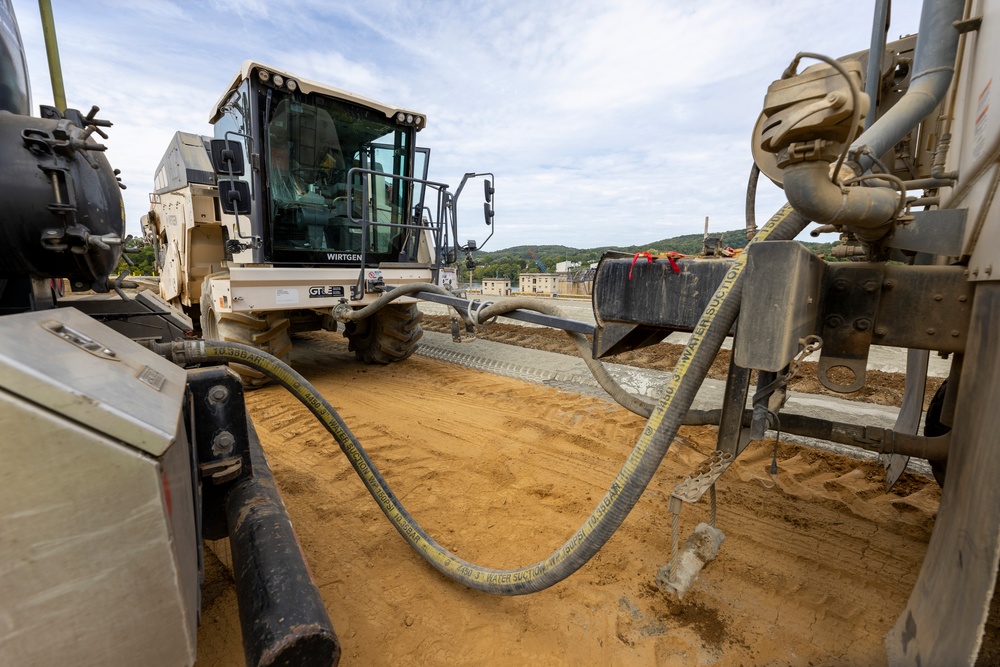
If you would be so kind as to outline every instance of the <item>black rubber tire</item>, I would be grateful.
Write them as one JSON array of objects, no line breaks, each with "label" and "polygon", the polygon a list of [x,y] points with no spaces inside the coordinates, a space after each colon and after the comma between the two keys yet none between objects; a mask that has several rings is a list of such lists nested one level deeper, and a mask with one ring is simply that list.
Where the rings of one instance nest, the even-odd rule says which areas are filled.
[{"label": "black rubber tire", "polygon": [[404,360],[413,354],[424,331],[419,325],[422,315],[416,304],[392,304],[383,308],[367,319],[349,324],[344,333],[349,342],[349,349],[355,352],[357,360],[370,364],[387,364]]},{"label": "black rubber tire", "polygon": [[[201,300],[201,326],[203,340],[218,340],[249,345],[268,353],[288,364],[292,345],[290,334],[290,322],[283,311],[276,311],[264,313],[216,313],[207,292],[204,288]],[[231,364],[231,368],[240,375],[244,387],[250,389],[261,387],[269,383],[271,378],[258,371],[243,365]]]},{"label": "black rubber tire", "polygon": [[[924,435],[930,437],[935,437],[947,434],[951,430],[950,426],[943,424],[940,420],[948,384],[946,379],[936,391],[929,404],[925,418]],[[946,475],[947,460],[929,461],[935,479],[943,489]]]}]

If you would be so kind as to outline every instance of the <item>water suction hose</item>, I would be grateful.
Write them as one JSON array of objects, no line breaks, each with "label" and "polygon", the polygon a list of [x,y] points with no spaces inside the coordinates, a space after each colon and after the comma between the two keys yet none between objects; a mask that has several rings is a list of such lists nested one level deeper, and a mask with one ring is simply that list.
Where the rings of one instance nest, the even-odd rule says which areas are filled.
[{"label": "water suction hose", "polygon": [[[420,527],[392,491],[360,443],[330,404],[298,373],[272,356],[245,345],[213,341],[182,341],[175,344],[174,359],[180,363],[233,362],[251,366],[283,385],[314,414],[334,437],[379,506],[407,542],[434,567],[450,579],[471,588],[493,594],[518,595],[540,591],[562,581],[581,567],[599,551],[624,520],[641,496],[674,438],[693,399],[739,311],[742,283],[747,253],[742,253],[728,272],[696,326],[658,403],[653,410],[642,433],[613,482],[590,515],[565,543],[544,560],[516,569],[502,570],[483,567],[463,560],[439,544]],[[761,228],[753,242],[759,242],[769,238],[783,240],[794,238],[808,222],[786,205]]]}]

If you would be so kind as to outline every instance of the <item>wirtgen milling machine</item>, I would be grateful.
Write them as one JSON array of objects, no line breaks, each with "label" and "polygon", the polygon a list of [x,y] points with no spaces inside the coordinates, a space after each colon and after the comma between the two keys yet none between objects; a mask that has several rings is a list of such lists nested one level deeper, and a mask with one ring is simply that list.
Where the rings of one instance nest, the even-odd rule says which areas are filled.
[{"label": "wirtgen milling machine", "polygon": [[[368,363],[388,363],[409,357],[422,334],[415,298],[402,297],[371,315],[357,313],[389,289],[417,282],[442,284],[459,253],[477,249],[475,242],[455,245],[457,201],[470,173],[453,195],[444,184],[427,181],[429,150],[416,147],[416,133],[426,126],[426,116],[411,110],[387,105],[248,60],[210,113],[215,139],[177,131],[156,172],[151,212],[143,221],[144,231],[155,244],[161,296],[199,321],[205,337],[251,344],[286,361],[291,347],[290,332],[337,328],[340,323],[357,358]],[[484,182],[486,223],[492,222],[492,184]],[[265,379],[245,367],[240,372],[249,385]]]}]

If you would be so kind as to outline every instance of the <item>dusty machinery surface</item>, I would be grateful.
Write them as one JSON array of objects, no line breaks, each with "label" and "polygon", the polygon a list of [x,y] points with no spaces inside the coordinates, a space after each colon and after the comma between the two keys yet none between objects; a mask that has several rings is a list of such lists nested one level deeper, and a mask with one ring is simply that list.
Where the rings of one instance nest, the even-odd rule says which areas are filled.
[{"label": "dusty machinery surface", "polygon": [[[762,229],[741,260],[715,264],[682,260],[679,274],[664,262],[636,264],[609,258],[599,267],[593,292],[599,325],[594,348],[598,356],[655,342],[674,329],[713,339],[703,316],[724,320],[726,330],[738,320],[715,461],[675,494],[677,501],[695,502],[749,442],[773,428],[881,452],[889,488],[912,456],[928,459],[943,489],[943,499],[923,567],[909,601],[885,642],[891,665],[970,664],[976,659],[994,590],[1000,547],[1000,506],[996,481],[1000,468],[1000,283],[1000,206],[994,198],[1000,176],[1000,125],[993,100],[1000,67],[1000,4],[986,1],[928,0],[923,3],[919,35],[885,45],[887,2],[877,3],[871,53],[837,60],[802,52],[769,88],[752,142],[757,169],[783,188],[789,203]],[[894,430],[807,418],[782,411],[787,382],[807,352],[819,350],[819,380],[832,391],[851,392],[864,385],[867,358],[871,344],[908,348],[907,391]],[[792,239],[811,221],[842,235],[838,255],[851,261],[825,263]],[[952,361],[950,377],[921,419],[928,353],[947,355]],[[750,392],[751,370],[757,373],[756,391]],[[800,70],[803,59],[821,62]]]},{"label": "dusty machinery surface", "polygon": [[[357,358],[368,363],[390,363],[410,356],[422,334],[415,298],[402,297],[371,315],[357,313],[389,289],[418,282],[442,285],[460,253],[478,249],[473,240],[461,247],[457,241],[457,200],[468,179],[477,175],[467,174],[454,195],[445,184],[427,181],[430,150],[416,147],[416,133],[426,126],[426,116],[409,109],[387,105],[247,60],[210,114],[215,139],[177,131],[156,171],[152,210],[143,222],[144,232],[155,243],[161,297],[199,321],[204,336],[251,344],[286,361],[291,347],[290,332],[343,327]],[[485,219],[493,222],[492,182],[485,181]],[[243,368],[244,379],[251,385],[264,378]]]},{"label": "dusty machinery surface", "polygon": [[[262,281],[310,269],[274,257],[310,257],[340,229],[339,241],[361,237],[360,258],[341,294],[300,316],[334,317],[350,310],[363,320],[402,296],[440,300],[465,309],[468,327],[500,314],[565,328],[573,334],[602,385],[625,407],[649,419],[611,486],[574,533],[546,559],[502,571],[466,561],[437,542],[414,520],[345,423],[305,379],[259,345],[159,336],[144,348],[86,316],[45,307],[48,279],[59,274],[100,286],[102,271],[72,267],[51,272],[17,258],[4,276],[21,281],[24,313],[4,318],[0,365],[4,424],[16,436],[2,441],[0,452],[34,488],[52,479],[82,495],[76,505],[31,498],[23,486],[0,486],[2,507],[13,507],[22,542],[3,536],[5,561],[32,566],[0,573],[23,631],[0,640],[0,652],[16,661],[39,643],[28,640],[38,607],[58,623],[59,596],[90,592],[111,598],[109,614],[123,623],[134,591],[150,580],[165,592],[161,613],[173,641],[137,622],[129,655],[149,655],[167,640],[183,662],[192,659],[191,629],[196,609],[199,538],[229,532],[249,659],[311,641],[317,662],[335,658],[337,641],[312,586],[242,406],[239,381],[227,370],[182,368],[235,361],[283,385],[323,423],[402,538],[443,575],[477,591],[518,596],[546,589],[572,575],[603,547],[642,495],[683,423],[718,423],[718,450],[670,497],[673,512],[703,497],[750,441],[776,429],[883,453],[888,486],[896,480],[910,455],[928,459],[943,485],[943,500],[918,583],[885,644],[892,665],[972,664],[979,651],[1000,557],[1000,490],[997,486],[1000,389],[1000,212],[994,196],[1000,179],[1000,127],[989,101],[1000,64],[1000,4],[984,0],[925,0],[918,38],[885,44],[887,2],[877,3],[871,53],[838,60],[801,53],[768,91],[752,142],[757,169],[785,189],[789,203],[761,226],[747,250],[734,259],[645,261],[606,257],[596,271],[593,298],[598,327],[561,320],[551,304],[525,300],[467,304],[424,283],[387,290],[357,311],[387,274],[367,280],[368,241],[390,238],[422,257],[410,223],[379,220],[381,179],[409,182],[413,173],[351,165],[343,183],[348,194],[330,197],[315,182],[304,199],[278,206],[263,144],[236,127],[214,141],[177,139],[178,153],[188,147],[216,182],[193,185],[185,161],[183,187],[161,191],[154,218],[161,218],[176,193],[178,211],[215,218],[186,230],[216,239],[203,247],[228,275],[205,274],[207,289],[196,294],[189,279],[167,298],[193,309],[209,293],[209,307],[246,315],[247,327],[262,332],[272,312],[298,311],[276,301],[283,286],[272,286],[275,311],[234,308],[239,265],[264,263]],[[847,393],[865,382],[865,361],[872,343],[908,348],[907,393],[893,430],[790,414],[784,407],[787,384],[806,354],[820,351],[819,378],[830,389]],[[48,220],[29,240],[64,239],[46,251],[111,247],[120,227],[79,231],[52,195],[54,174],[71,173],[45,166],[49,150],[64,162],[79,159],[87,117],[51,129],[20,111],[0,123],[15,123],[10,150],[43,166],[29,172],[45,186],[40,208],[24,220]],[[676,329],[693,332],[659,403],[649,404],[616,388],[594,358],[656,342]],[[46,447],[93,441],[107,462],[94,468],[102,483],[64,477],[60,450],[44,456],[16,426],[32,422],[55,434]],[[735,334],[734,353],[721,411],[693,412],[691,402],[726,336]],[[706,528],[661,574],[663,586],[680,594],[722,540]],[[811,221],[843,235],[842,256],[857,261],[824,263],[793,240]],[[241,75],[221,104],[262,112],[258,103],[276,100],[274,70],[267,80]],[[932,351],[952,356],[951,375],[925,418],[921,412],[927,357]],[[105,496],[125,479],[136,495],[128,518],[142,524],[138,546]],[[92,664],[112,661],[122,647],[111,627],[91,621]],[[129,572],[129,588],[101,586],[104,562]],[[101,419],[105,405],[123,406],[115,391],[128,395],[127,419]],[[267,508],[257,529],[235,519],[250,506]],[[311,620],[294,624],[314,630],[305,638],[283,625],[294,611]],[[415,199],[390,185],[385,198],[410,210]],[[101,507],[82,533],[76,507]],[[89,558],[76,558],[69,569],[60,558],[78,543]],[[124,557],[139,547],[153,549],[159,560]],[[162,259],[166,267],[172,241],[160,235]],[[354,214],[354,190],[361,192],[360,216]],[[109,535],[114,546],[85,538]],[[300,603],[287,612],[280,604],[290,598]],[[803,58],[821,62],[799,71]],[[303,114],[300,127],[319,118]]]},{"label": "dusty machinery surface", "polygon": [[[147,349],[155,341],[182,338],[191,326],[155,297],[127,298],[124,280],[111,278],[122,252],[125,221],[118,179],[96,138],[111,123],[66,107],[60,79],[52,77],[57,107],[42,107],[43,117],[31,116],[27,71],[13,9],[7,0],[0,3],[0,149],[3,155],[0,273],[0,488],[0,616],[0,663],[10,665],[194,664],[203,570],[203,539],[230,538],[247,664],[334,664],[339,657],[339,645],[245,411],[240,378],[224,367],[185,370]],[[63,278],[76,290],[100,292],[96,296],[62,295]]]}]

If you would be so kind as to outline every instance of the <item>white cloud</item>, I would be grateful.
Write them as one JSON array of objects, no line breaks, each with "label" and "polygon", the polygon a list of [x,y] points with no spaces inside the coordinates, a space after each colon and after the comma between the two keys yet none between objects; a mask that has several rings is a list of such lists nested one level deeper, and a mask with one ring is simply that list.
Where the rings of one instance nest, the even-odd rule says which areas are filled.
[{"label": "white cloud", "polygon": [[[53,0],[69,104],[85,109],[97,103],[110,121],[109,159],[122,170],[130,232],[147,209],[153,173],[175,129],[211,134],[207,114],[245,58],[253,58],[362,95],[426,112],[430,122],[418,139],[432,150],[431,178],[456,184],[465,171],[493,171],[497,177],[497,233],[489,247],[557,243],[578,247],[642,244],[677,234],[700,232],[707,214],[716,230],[742,227],[751,131],[766,88],[800,49],[839,55],[868,47],[872,2],[825,3],[796,0],[707,0],[698,4],[649,0],[513,0],[503,3],[384,0],[345,4],[308,0],[213,0],[207,3],[153,1],[85,3]],[[28,53],[36,104],[51,101],[36,3],[14,0]],[[920,7],[912,0],[893,3],[894,34],[915,31]],[[464,237],[486,237],[473,188],[461,210]],[[765,219],[782,201],[780,192],[768,184],[759,195],[758,215]]]}]

